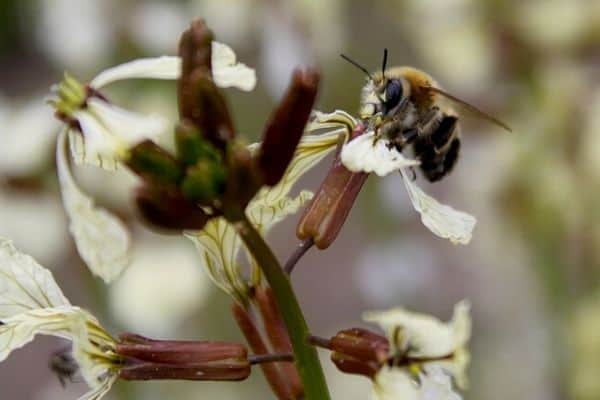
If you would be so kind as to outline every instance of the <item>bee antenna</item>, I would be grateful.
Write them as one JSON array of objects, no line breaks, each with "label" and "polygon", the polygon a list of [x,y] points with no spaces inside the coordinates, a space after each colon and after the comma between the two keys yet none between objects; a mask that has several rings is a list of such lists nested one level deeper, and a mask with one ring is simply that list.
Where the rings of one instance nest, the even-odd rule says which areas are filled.
[{"label": "bee antenna", "polygon": [[382,64],[382,76],[385,77],[385,71],[387,63],[388,53],[387,47],[386,49],[385,47],[384,52]]},{"label": "bee antenna", "polygon": [[348,62],[362,71],[372,80],[373,80],[373,77],[372,76],[366,68],[361,65],[357,62],[353,60],[347,56],[343,54],[340,54],[341,57]]}]

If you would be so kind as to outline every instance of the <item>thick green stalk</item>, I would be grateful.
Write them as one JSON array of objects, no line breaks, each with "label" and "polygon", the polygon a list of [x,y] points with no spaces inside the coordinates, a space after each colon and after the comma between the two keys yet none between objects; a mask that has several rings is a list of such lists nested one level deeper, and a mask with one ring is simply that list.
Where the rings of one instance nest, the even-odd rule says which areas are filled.
[{"label": "thick green stalk", "polygon": [[330,398],[323,371],[316,350],[307,340],[309,333],[302,311],[287,275],[282,268],[277,259],[258,231],[254,228],[244,215],[236,219],[235,225],[246,246],[262,269],[265,277],[270,285],[281,312],[290,337],[297,367],[304,386],[306,400],[329,400]]}]

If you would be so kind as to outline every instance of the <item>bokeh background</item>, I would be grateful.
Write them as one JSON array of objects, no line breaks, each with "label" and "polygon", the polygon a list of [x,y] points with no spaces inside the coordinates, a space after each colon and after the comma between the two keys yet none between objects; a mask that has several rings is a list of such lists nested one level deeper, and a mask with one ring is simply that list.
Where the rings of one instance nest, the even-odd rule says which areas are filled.
[{"label": "bokeh background", "polygon": [[[337,242],[324,253],[313,249],[299,264],[292,279],[313,331],[326,337],[345,327],[360,325],[361,311],[401,305],[449,319],[454,303],[465,297],[472,301],[474,322],[468,399],[600,399],[600,4],[599,0],[375,0],[191,0],[169,1],[115,0],[1,0],[0,13],[0,235],[12,238],[17,246],[51,268],[70,300],[92,310],[113,333],[128,330],[160,338],[242,340],[228,311],[230,299],[211,285],[191,244],[182,238],[158,236],[137,223],[130,197],[136,179],[123,171],[118,177],[87,168],[77,168],[78,178],[99,203],[121,215],[134,230],[135,261],[120,280],[108,288],[86,271],[69,238],[54,171],[53,150],[58,127],[46,102],[51,84],[60,80],[64,69],[86,81],[104,68],[141,56],[175,54],[179,35],[193,17],[204,16],[220,40],[232,46],[242,61],[258,70],[258,88],[250,93],[226,91],[240,132],[255,141],[295,65],[318,65],[324,73],[318,109],[356,111],[364,77],[338,56],[342,51],[374,70],[379,68],[384,47],[389,48],[391,64],[410,64],[430,72],[447,90],[506,121],[515,130],[511,135],[465,114],[462,156],[454,172],[439,184],[422,186],[440,200],[477,216],[478,224],[470,246],[455,246],[427,232],[410,205],[399,176],[369,180]],[[8,400],[43,400],[74,399],[85,390],[80,381],[63,388],[47,367],[50,355],[66,343],[41,337],[0,364],[0,398]],[[107,398],[115,400],[272,398],[259,371],[244,383],[118,383]],[[139,81],[114,85],[106,92],[119,104],[176,118],[174,83]],[[369,381],[340,374],[325,362],[334,399],[367,399]],[[295,219],[276,226],[269,239],[283,260],[298,243],[294,235]],[[325,161],[300,182],[302,187],[316,189],[331,160]]]}]

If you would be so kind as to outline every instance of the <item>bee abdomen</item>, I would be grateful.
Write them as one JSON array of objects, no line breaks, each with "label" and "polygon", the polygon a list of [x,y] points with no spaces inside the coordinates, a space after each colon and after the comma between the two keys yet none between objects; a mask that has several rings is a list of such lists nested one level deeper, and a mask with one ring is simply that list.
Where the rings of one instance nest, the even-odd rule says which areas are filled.
[{"label": "bee abdomen", "polygon": [[452,170],[457,160],[460,147],[460,141],[456,134],[457,124],[457,118],[453,116],[447,116],[442,119],[437,129],[427,136],[418,138],[414,143],[414,148],[415,156],[421,161],[420,168],[427,179],[432,182],[440,180]]}]

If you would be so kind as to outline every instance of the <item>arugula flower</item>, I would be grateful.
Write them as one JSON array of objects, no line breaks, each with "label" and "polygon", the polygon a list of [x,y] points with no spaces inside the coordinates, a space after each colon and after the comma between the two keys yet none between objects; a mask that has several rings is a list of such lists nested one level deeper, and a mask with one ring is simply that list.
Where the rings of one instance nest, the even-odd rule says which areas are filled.
[{"label": "arugula flower", "polygon": [[121,358],[116,352],[117,342],[107,333],[94,316],[87,311],[70,304],[55,281],[50,271],[38,264],[33,258],[18,251],[9,240],[0,237],[0,362],[5,360],[13,351],[22,347],[33,340],[37,334],[56,336],[72,341],[72,353],[90,390],[78,400],[98,400],[106,394],[118,377],[118,372],[120,368]]}]

